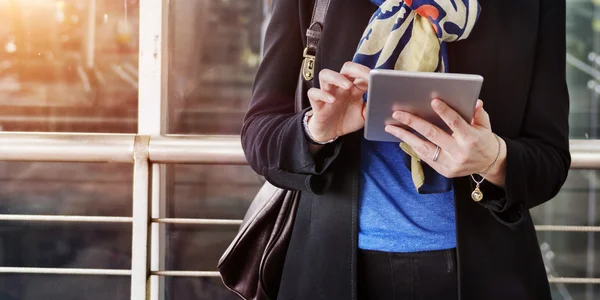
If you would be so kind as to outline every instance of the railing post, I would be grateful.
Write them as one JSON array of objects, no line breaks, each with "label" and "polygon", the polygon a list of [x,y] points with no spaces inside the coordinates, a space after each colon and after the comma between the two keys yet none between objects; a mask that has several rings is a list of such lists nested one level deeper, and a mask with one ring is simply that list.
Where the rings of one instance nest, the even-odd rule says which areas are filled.
[{"label": "railing post", "polygon": [[[139,76],[138,115],[138,134],[143,135],[159,136],[167,133],[168,115],[168,58],[169,0],[140,0],[139,43]],[[164,217],[166,213],[167,169],[165,165],[153,164],[151,175],[151,212],[155,218]],[[166,227],[162,224],[152,224],[150,230],[150,269],[155,270],[163,270],[165,265],[167,241],[166,236]],[[151,276],[149,285],[148,300],[161,300],[165,298],[165,278],[161,276]]]},{"label": "railing post", "polygon": [[132,247],[132,261],[131,265],[132,269],[131,284],[131,300],[145,300],[148,293],[148,287],[150,271],[148,245],[149,247],[149,227],[151,222],[150,215],[150,199],[151,195],[150,190],[151,167],[148,158],[149,136],[136,136],[134,146],[133,204]]}]

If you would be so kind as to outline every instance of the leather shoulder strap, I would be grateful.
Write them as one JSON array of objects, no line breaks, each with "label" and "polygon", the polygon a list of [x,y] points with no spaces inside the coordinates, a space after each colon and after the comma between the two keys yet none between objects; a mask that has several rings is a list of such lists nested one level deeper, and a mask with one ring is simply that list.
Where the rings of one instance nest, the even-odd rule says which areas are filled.
[{"label": "leather shoulder strap", "polygon": [[324,28],[325,20],[329,6],[331,0],[315,0],[315,3],[310,25],[306,33],[307,42],[304,51],[304,57],[296,90],[295,101],[295,108],[296,112],[300,112],[303,108],[309,106],[305,98],[305,93],[307,88],[313,87],[313,81],[315,69],[315,61],[319,42]]},{"label": "leather shoulder strap", "polygon": [[321,36],[324,26],[326,17],[330,2],[330,0],[315,0],[315,3],[312,17],[311,22],[306,34],[307,38],[307,54],[315,55]]},{"label": "leather shoulder strap", "polygon": [[307,30],[306,35],[307,41],[303,56],[305,57],[302,66],[302,76],[304,80],[310,83],[314,77],[315,60],[317,53],[318,45],[324,28],[326,15],[330,4],[330,0],[315,0],[315,3],[311,22]]}]

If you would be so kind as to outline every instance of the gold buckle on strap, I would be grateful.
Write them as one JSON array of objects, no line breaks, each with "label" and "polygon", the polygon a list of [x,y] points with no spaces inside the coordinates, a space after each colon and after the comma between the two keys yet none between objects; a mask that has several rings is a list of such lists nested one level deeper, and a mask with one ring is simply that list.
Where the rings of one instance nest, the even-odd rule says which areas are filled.
[{"label": "gold buckle on strap", "polygon": [[308,54],[308,48],[305,48],[304,51],[303,56],[304,58],[302,66],[302,74],[305,81],[309,81],[313,79],[314,78],[315,64],[315,55],[312,55]]}]

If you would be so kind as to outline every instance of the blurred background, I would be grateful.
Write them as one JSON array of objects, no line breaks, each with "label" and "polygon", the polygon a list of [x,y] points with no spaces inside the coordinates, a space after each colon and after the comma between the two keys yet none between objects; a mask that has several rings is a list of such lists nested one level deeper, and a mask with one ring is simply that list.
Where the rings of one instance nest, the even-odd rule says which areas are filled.
[{"label": "blurred background", "polygon": [[[0,0],[0,131],[136,133],[138,108],[138,77],[139,0]],[[269,14],[270,0],[170,0],[169,4],[168,95],[168,134],[205,134],[238,135],[249,99],[253,78],[261,56],[261,39]],[[132,169],[130,164],[0,162],[0,214],[82,215],[91,216],[131,216]],[[29,267],[131,269],[131,225],[6,222],[0,222],[0,266]],[[167,217],[240,219],[263,181],[246,166],[169,165],[166,173],[169,184],[166,197]],[[600,0],[567,0],[568,78],[572,102],[571,139],[598,139],[598,103],[600,92]],[[46,275],[0,275],[0,299],[48,300],[129,299],[130,277],[109,277]],[[166,269],[215,271],[218,259],[237,231],[237,227],[167,225]],[[537,225],[600,225],[599,195],[600,177],[597,170],[571,171],[567,184],[555,200],[533,211]],[[549,275],[559,277],[600,277],[600,238],[594,233],[539,232],[539,239]],[[219,278],[194,278],[177,277],[165,279],[166,300],[213,300],[238,299],[223,288]],[[600,299],[600,285],[570,284],[552,284],[554,299]]]}]

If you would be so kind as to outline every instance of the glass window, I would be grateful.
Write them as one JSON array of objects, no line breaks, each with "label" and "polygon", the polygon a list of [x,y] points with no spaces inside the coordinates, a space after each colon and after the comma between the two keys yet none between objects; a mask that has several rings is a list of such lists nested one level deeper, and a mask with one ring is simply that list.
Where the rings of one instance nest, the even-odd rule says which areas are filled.
[{"label": "glass window", "polygon": [[130,164],[86,163],[42,163],[0,162],[0,214],[60,215],[115,216],[132,216],[132,206],[131,202],[133,169]]},{"label": "glass window", "polygon": [[[243,117],[250,99],[253,80],[260,60],[262,43],[262,31],[267,13],[263,10],[270,1],[257,0],[241,1],[193,1],[178,0],[170,2],[169,45],[168,113],[169,117],[168,134],[202,134],[237,135],[240,131]],[[176,165],[167,167],[167,185],[172,185],[167,196],[167,217],[180,218],[241,219],[254,196],[264,181],[247,166],[208,166]],[[216,271],[217,261],[237,232],[237,226],[215,226],[169,225],[167,229],[167,254],[166,268],[170,270],[191,270]],[[175,277],[166,279],[166,299],[237,299],[235,295],[224,288],[219,278],[192,278]]]},{"label": "glass window", "polygon": [[600,92],[600,43],[598,39],[600,30],[599,24],[600,16],[600,5],[595,1],[589,0],[579,1],[569,0],[567,4],[567,74],[571,100],[571,116],[570,121],[572,138],[583,139],[598,139],[598,118],[599,112],[598,103]]},{"label": "glass window", "polygon": [[596,299],[585,296],[589,293],[592,295],[596,295],[600,294],[600,285],[595,285],[589,286],[578,284],[552,284],[551,287],[552,295],[552,299],[568,299],[579,300]]},{"label": "glass window", "polygon": [[[242,219],[251,201],[264,181],[261,177],[255,174],[249,166],[226,166],[174,165],[169,168],[172,180],[168,184],[173,186],[167,200],[167,216],[173,218],[234,219]],[[236,234],[238,229],[237,225],[169,225],[165,228],[167,233],[166,252],[166,266],[167,270],[204,271],[216,271],[217,263],[220,257]],[[168,278],[166,282],[167,292],[167,299],[204,299],[208,300],[219,299],[229,299],[233,300],[237,297],[223,286],[219,278]]]},{"label": "glass window", "polygon": [[131,224],[76,224],[55,222],[51,223],[21,222],[3,222],[0,228],[1,263],[5,267],[73,268],[112,269],[131,269]]},{"label": "glass window", "polygon": [[252,200],[264,182],[263,178],[259,176],[248,166],[235,166],[219,165],[215,166],[189,165],[175,165],[171,167],[173,180],[168,183],[173,186],[167,201],[167,217],[178,218],[234,219],[242,219]]},{"label": "glass window", "polygon": [[199,270],[206,271],[216,271],[218,260],[235,236],[238,230],[238,226],[212,225],[170,225],[167,230],[168,234],[169,243],[167,259],[167,266],[172,270],[178,270],[195,271]]},{"label": "glass window", "polygon": [[[0,131],[98,132],[135,133],[137,128],[139,4],[137,0],[0,0]],[[28,215],[132,216],[132,166],[128,164],[92,164],[0,162],[0,214],[17,216]],[[131,268],[131,224],[0,221],[0,267],[15,267],[127,269]],[[130,299],[130,278],[126,276],[99,276],[0,274],[0,299]]]},{"label": "glass window", "polygon": [[138,56],[138,0],[0,0],[0,130],[9,131],[109,132],[135,132],[137,120]]},{"label": "glass window", "polygon": [[213,277],[198,278],[172,277],[167,279],[166,292],[166,300],[237,300],[240,298],[226,289],[223,285],[220,278],[211,278]]},{"label": "glass window", "polygon": [[[106,216],[127,217],[132,215],[132,168],[131,164],[49,163],[0,162],[0,214],[13,216],[32,215]],[[105,269],[131,269],[131,223],[111,224],[91,223],[0,221],[0,267],[80,268]],[[130,279],[126,276],[107,277],[103,276],[37,275],[16,275],[0,274],[0,299],[129,299]]]},{"label": "glass window", "polygon": [[264,21],[263,0],[229,1],[195,1],[177,0],[170,2],[170,19],[169,30],[171,38],[169,42],[169,96],[168,101],[170,121],[168,132],[180,134],[239,134],[243,118],[251,94],[252,84],[259,63],[262,42],[261,35]]},{"label": "glass window", "polygon": [[[535,225],[600,226],[600,198],[598,180],[599,171],[585,170],[572,170],[565,185],[557,197],[551,201],[532,210],[532,215]],[[555,277],[600,277],[600,262],[597,258],[600,254],[600,244],[598,233],[572,232],[561,232],[539,231],[538,237],[549,275]],[[592,285],[555,285],[555,295],[553,299],[595,299],[600,290]]]},{"label": "glass window", "polygon": [[92,276],[48,275],[0,275],[0,299],[7,300],[108,300],[126,300],[130,299],[130,277]]}]

